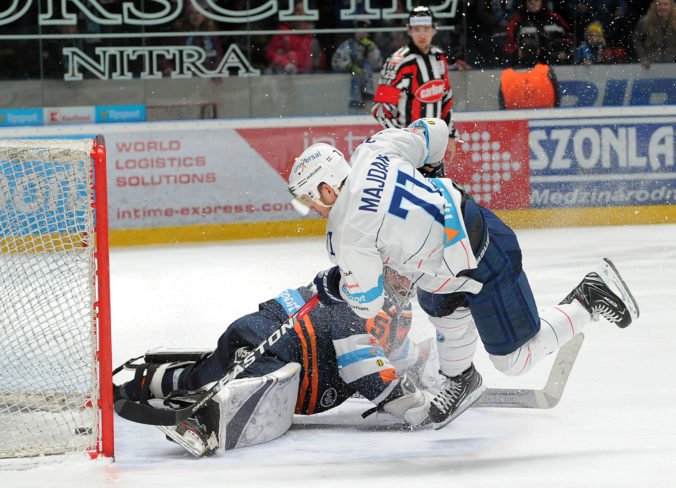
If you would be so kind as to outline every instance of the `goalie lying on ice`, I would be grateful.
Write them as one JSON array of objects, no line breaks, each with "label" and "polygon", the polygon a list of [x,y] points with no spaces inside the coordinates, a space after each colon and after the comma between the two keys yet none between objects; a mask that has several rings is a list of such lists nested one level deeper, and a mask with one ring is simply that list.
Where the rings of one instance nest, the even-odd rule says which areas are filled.
[{"label": "goalie lying on ice", "polygon": [[[270,441],[288,431],[294,414],[311,415],[335,408],[357,393],[369,400],[381,411],[401,419],[401,423],[417,426],[427,423],[429,404],[432,394],[416,385],[434,386],[436,368],[425,368],[430,347],[419,346],[408,338],[411,322],[410,287],[402,286],[395,278],[398,288],[391,287],[383,309],[376,317],[367,320],[356,316],[347,304],[329,307],[319,304],[301,319],[257,360],[247,365],[238,379],[230,382],[202,409],[193,417],[175,427],[160,427],[168,436],[197,456],[218,448],[229,449]],[[135,370],[134,379],[114,388],[116,397],[141,402],[173,396],[178,392],[195,392],[226,375],[236,359],[243,357],[268,337],[315,293],[309,286],[285,291],[278,296],[259,305],[259,310],[235,320],[219,338],[217,348],[210,353],[188,355],[172,353],[146,354],[144,363],[127,362],[127,368]]]}]

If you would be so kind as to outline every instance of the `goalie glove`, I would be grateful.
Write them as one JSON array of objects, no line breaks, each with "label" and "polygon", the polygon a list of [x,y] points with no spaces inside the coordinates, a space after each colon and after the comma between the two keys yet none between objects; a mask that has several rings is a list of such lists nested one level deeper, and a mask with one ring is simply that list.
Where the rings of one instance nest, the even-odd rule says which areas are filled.
[{"label": "goalie glove", "polygon": [[340,294],[339,288],[341,275],[338,265],[329,269],[319,272],[313,280],[313,284],[319,296],[320,302],[325,305],[336,305],[334,304],[345,303]]}]

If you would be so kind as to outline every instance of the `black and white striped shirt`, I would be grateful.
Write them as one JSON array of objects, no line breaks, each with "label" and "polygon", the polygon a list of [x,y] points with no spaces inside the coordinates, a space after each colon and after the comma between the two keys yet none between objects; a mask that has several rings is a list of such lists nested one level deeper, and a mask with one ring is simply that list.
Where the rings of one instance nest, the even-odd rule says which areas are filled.
[{"label": "black and white striped shirt", "polygon": [[388,58],[382,69],[372,108],[372,114],[384,128],[397,127],[406,127],[413,121],[422,117],[440,118],[446,121],[449,127],[449,135],[455,135],[452,119],[453,94],[448,75],[448,63],[441,49],[432,45],[428,54],[424,54],[411,42],[409,45],[399,49]]}]

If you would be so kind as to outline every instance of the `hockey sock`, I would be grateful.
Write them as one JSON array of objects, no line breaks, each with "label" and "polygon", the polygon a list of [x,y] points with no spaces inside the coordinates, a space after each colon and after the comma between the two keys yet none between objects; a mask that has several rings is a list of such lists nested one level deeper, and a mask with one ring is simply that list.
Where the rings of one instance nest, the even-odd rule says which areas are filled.
[{"label": "hockey sock", "polygon": [[528,371],[543,358],[556,351],[585,327],[591,320],[590,313],[575,299],[571,304],[562,304],[547,310],[540,311],[540,331],[532,338],[512,353],[502,356],[490,355],[491,360],[496,368],[507,375],[516,376]]},{"label": "hockey sock", "polygon": [[444,317],[430,317],[430,321],[437,329],[437,344],[441,373],[450,377],[457,376],[469,368],[472,363],[478,340],[478,333],[469,308],[457,308],[452,314]]}]

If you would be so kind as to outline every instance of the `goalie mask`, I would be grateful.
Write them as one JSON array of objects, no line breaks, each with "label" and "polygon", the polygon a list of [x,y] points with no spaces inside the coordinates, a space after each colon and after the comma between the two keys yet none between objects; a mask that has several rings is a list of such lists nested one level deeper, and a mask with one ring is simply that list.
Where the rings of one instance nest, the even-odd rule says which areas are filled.
[{"label": "goalie mask", "polygon": [[410,279],[405,276],[400,274],[396,270],[386,265],[383,270],[383,286],[387,295],[398,307],[402,308],[408,306],[412,298],[416,291],[416,287]]},{"label": "goalie mask", "polygon": [[294,198],[291,202],[295,209],[303,216],[308,215],[310,208],[307,198],[323,206],[328,206],[321,201],[319,187],[322,182],[329,185],[338,193],[342,183],[348,176],[351,168],[341,152],[329,144],[317,143],[310,146],[295,160],[288,178],[288,188]]}]

